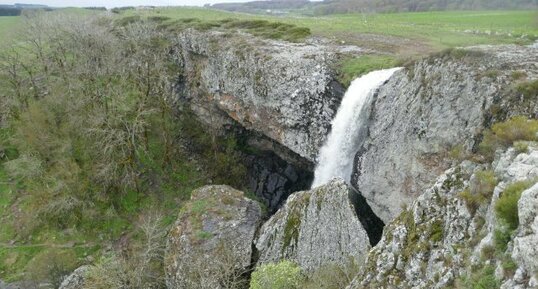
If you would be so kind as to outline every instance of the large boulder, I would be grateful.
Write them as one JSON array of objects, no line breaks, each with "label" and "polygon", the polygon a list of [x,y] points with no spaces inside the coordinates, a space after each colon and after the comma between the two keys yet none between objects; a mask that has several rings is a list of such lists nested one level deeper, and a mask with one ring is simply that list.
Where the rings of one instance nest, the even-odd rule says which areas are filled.
[{"label": "large boulder", "polygon": [[242,277],[251,265],[252,253],[252,244],[256,230],[261,220],[261,208],[255,201],[245,198],[243,193],[228,186],[206,186],[193,191],[191,199],[180,212],[179,217],[169,234],[165,256],[166,285],[170,289],[189,288],[209,288],[213,289],[233,286],[243,281]]},{"label": "large boulder", "polygon": [[90,269],[90,266],[81,266],[75,270],[68,276],[63,280],[59,288],[60,289],[83,289],[84,287],[84,283],[86,279],[86,275]]},{"label": "large boulder", "polygon": [[259,252],[258,265],[266,263],[277,262],[284,259],[294,261],[307,272],[312,272],[324,265],[331,263],[339,265],[344,265],[351,261],[360,262],[370,248],[369,238],[358,217],[355,205],[352,201],[357,193],[342,180],[336,179],[327,184],[308,191],[298,192],[291,195],[284,206],[263,225],[256,241],[256,247]]}]

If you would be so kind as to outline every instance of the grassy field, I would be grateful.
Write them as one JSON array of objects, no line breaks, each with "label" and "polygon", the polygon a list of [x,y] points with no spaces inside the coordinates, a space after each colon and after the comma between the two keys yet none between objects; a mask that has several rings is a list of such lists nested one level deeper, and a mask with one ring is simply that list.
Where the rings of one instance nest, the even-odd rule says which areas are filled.
[{"label": "grassy field", "polygon": [[0,43],[3,44],[10,39],[11,39],[12,34],[14,33],[14,29],[20,22],[20,17],[16,16],[0,16],[0,39],[1,39]]},{"label": "grassy field", "polygon": [[138,11],[125,11],[126,15],[140,14],[144,16],[159,15],[174,19],[195,18],[210,21],[229,18],[238,19],[262,19],[287,23],[310,28],[314,35],[355,44],[365,47],[401,54],[421,54],[452,47],[465,46],[484,44],[529,43],[538,37],[538,11],[464,11],[376,14],[348,14],[319,17],[292,16],[278,17],[234,13],[200,8],[161,8],[156,10]]},{"label": "grassy field", "polygon": [[[403,13],[363,14],[347,14],[318,17],[310,17],[297,15],[279,16],[256,15],[223,11],[201,8],[174,7],[149,10],[125,10],[119,16],[130,16],[134,15],[149,16],[161,16],[168,17],[174,20],[178,19],[197,18],[203,21],[216,21],[224,19],[248,20],[259,19],[281,22],[309,28],[314,36],[326,37],[338,43],[347,43],[395,55],[401,58],[420,56],[447,48],[485,44],[506,44],[510,43],[523,44],[530,43],[538,38],[538,11],[455,11]],[[20,17],[0,17],[0,39],[10,39],[9,34],[20,21]],[[97,12],[81,9],[69,9],[68,13],[95,13]]]}]

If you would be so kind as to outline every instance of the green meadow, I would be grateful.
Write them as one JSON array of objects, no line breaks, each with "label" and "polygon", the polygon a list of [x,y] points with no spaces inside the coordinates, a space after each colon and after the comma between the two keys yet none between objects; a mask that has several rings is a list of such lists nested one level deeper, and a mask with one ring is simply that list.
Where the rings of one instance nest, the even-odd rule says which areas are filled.
[{"label": "green meadow", "polygon": [[[206,21],[215,21],[229,18],[241,20],[258,19],[281,22],[309,28],[314,36],[320,36],[363,46],[405,54],[413,54],[436,51],[445,48],[485,44],[529,43],[538,38],[538,11],[463,11],[363,14],[345,14],[320,17],[312,17],[296,15],[284,16],[267,16],[228,12],[202,8],[161,8],[153,10],[137,11],[132,10],[124,12],[125,15],[153,16],[157,15],[175,19],[196,18]],[[374,36],[383,36],[387,38],[380,38]]]},{"label": "green meadow", "polygon": [[0,43],[3,44],[7,43],[12,37],[15,29],[18,23],[19,25],[20,21],[20,17],[18,16],[0,16]]}]

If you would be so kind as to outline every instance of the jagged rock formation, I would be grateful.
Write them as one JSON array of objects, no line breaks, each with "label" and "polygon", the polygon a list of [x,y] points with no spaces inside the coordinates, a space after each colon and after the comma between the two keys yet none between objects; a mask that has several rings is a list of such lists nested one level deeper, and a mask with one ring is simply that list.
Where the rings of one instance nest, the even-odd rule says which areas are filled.
[{"label": "jagged rock formation", "polygon": [[[329,130],[331,122],[344,91],[343,87],[334,80],[336,74],[330,67],[336,57],[332,48],[321,45],[311,44],[298,44],[253,38],[249,35],[239,34],[232,35],[216,31],[202,32],[190,29],[178,35],[178,61],[183,69],[184,93],[189,101],[191,107],[201,120],[214,127],[220,127],[230,124],[230,118],[236,121],[244,127],[261,133],[268,138],[284,146],[301,157],[311,162],[315,160],[317,152]],[[294,158],[277,150],[286,159]]]},{"label": "jagged rock formation", "polygon": [[193,191],[191,199],[182,210],[176,223],[170,232],[168,239],[165,257],[166,285],[168,289],[189,288],[221,288],[225,282],[232,282],[227,285],[242,281],[242,275],[250,268],[252,253],[252,244],[255,232],[261,220],[261,209],[257,203],[244,197],[244,193],[227,186],[207,186]]},{"label": "jagged rock formation", "polygon": [[380,89],[372,108],[369,130],[369,136],[356,157],[355,171],[352,184],[358,188],[368,201],[375,213],[386,223],[396,217],[401,210],[402,204],[409,204],[427,188],[432,185],[437,176],[450,167],[451,163],[447,155],[453,148],[460,148],[464,152],[469,152],[478,146],[481,131],[493,120],[502,120],[509,115],[526,114],[530,116],[538,117],[538,98],[532,96],[528,99],[513,89],[515,83],[538,79],[538,48],[515,46],[488,46],[448,52],[419,61],[413,66],[398,72]]},{"label": "jagged rock formation", "polygon": [[[535,246],[538,241],[536,207],[538,203],[537,194],[538,183],[524,191],[518,204],[520,223],[514,238],[508,244],[506,251],[499,252],[499,246],[495,247],[493,235],[500,225],[494,213],[495,204],[507,186],[518,181],[531,181],[535,183],[538,176],[538,147],[534,146],[529,152],[518,154],[513,148],[499,156],[493,164],[495,175],[499,182],[492,191],[491,202],[486,200],[478,208],[471,206],[460,193],[478,178],[477,173],[487,167],[467,161],[447,171],[437,179],[437,182],[414,201],[411,206],[386,227],[380,243],[372,249],[368,255],[366,264],[348,289],[361,288],[447,288],[481,270],[486,266],[496,269],[496,277],[503,282],[502,288],[537,288],[538,261]],[[516,268],[507,269],[509,260],[501,256],[511,256]],[[498,250],[495,255],[491,250]]]},{"label": "jagged rock formation", "polygon": [[90,266],[81,266],[75,270],[68,276],[63,280],[59,288],[60,289],[82,289],[84,288],[85,276],[90,269]]},{"label": "jagged rock formation", "polygon": [[320,267],[329,263],[344,264],[351,258],[358,262],[362,260],[364,256],[370,248],[368,236],[355,211],[355,206],[352,202],[352,195],[357,193],[341,180],[334,180],[328,184],[308,191],[294,193],[288,200],[284,206],[263,225],[256,241],[256,247],[259,252],[259,264],[271,262],[277,262],[283,259],[291,260],[295,262],[307,272],[311,272]]}]

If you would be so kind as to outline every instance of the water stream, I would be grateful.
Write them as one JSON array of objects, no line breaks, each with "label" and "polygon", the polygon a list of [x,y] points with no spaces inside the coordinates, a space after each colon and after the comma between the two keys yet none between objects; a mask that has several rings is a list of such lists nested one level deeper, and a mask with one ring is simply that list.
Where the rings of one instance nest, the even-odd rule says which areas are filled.
[{"label": "water stream", "polygon": [[349,183],[352,174],[354,157],[366,135],[366,125],[369,115],[369,110],[373,95],[377,89],[391,77],[394,72],[402,68],[393,68],[382,70],[374,71],[358,78],[353,81],[346,92],[335,117],[332,121],[332,129],[318,156],[318,164],[316,168],[312,188],[325,184],[334,178],[339,177]]}]

